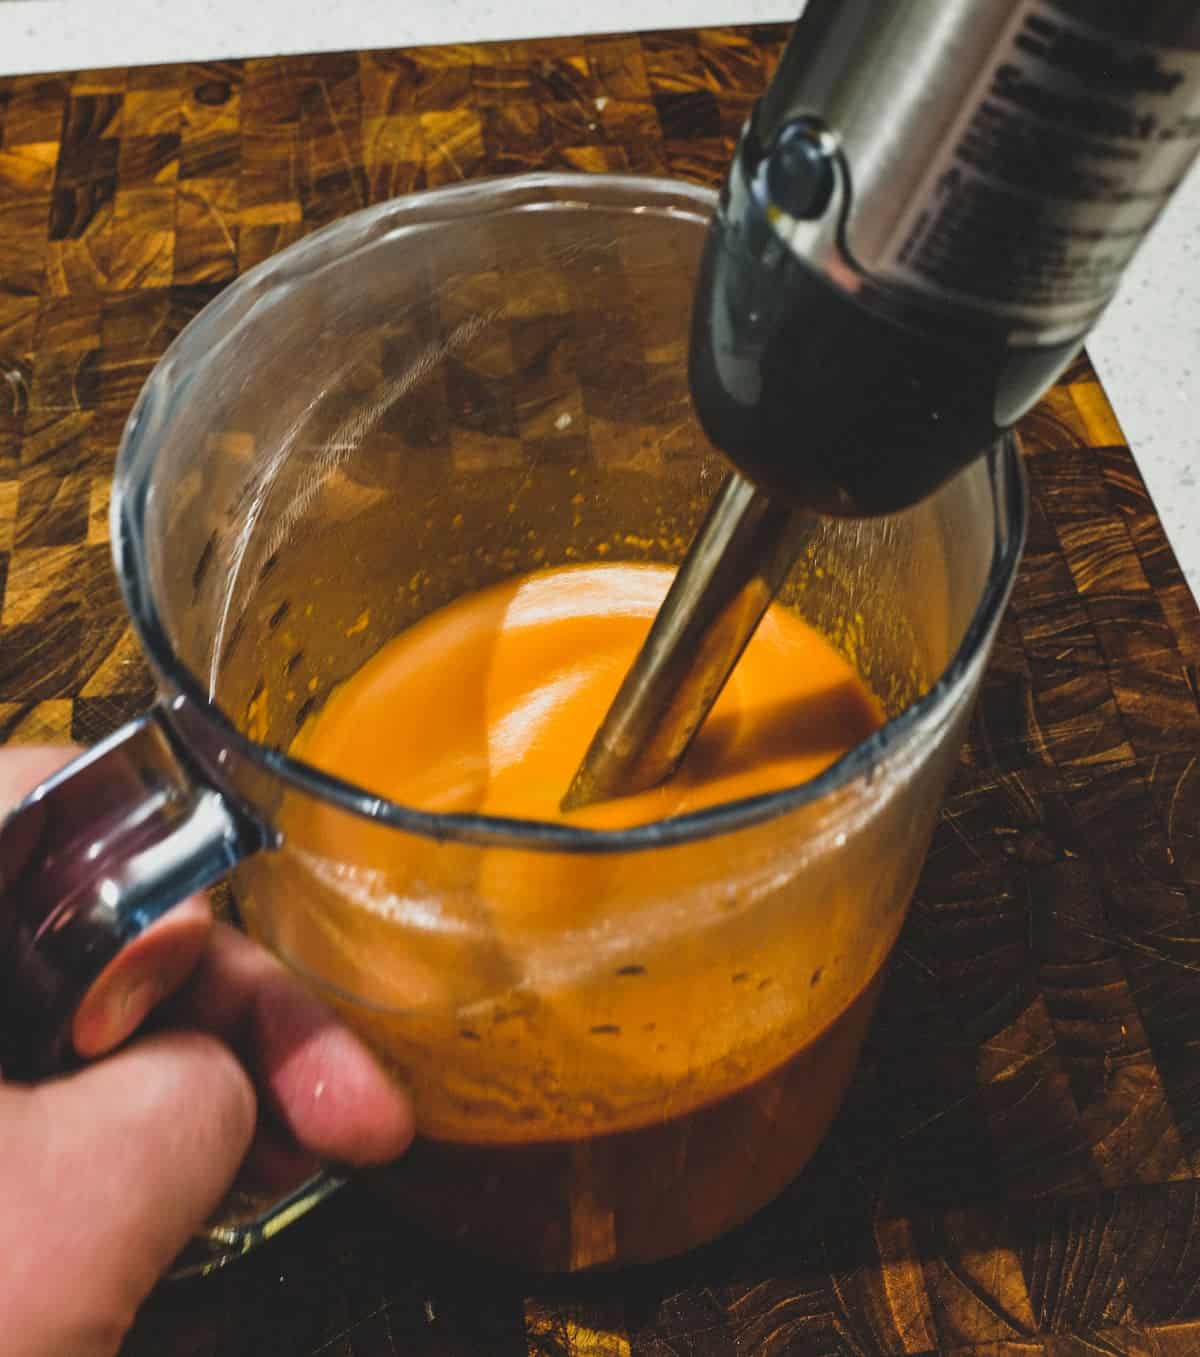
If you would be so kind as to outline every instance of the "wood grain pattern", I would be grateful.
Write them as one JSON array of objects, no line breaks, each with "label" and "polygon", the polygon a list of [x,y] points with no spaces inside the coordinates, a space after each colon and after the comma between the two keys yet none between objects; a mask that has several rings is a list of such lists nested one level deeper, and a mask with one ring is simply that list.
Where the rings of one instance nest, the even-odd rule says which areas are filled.
[{"label": "wood grain pattern", "polygon": [[[860,1072],[835,1130],[803,1178],[736,1236],[669,1266],[584,1283],[550,1284],[478,1267],[391,1227],[354,1188],[264,1252],[208,1282],[162,1290],[143,1313],[126,1352],[390,1357],[393,1353],[565,1357],[719,1357],[729,1354],[949,1354],[977,1357],[1183,1356],[1200,1350],[1200,1008],[1200,617],[1094,372],[1081,357],[1023,427],[1034,500],[1028,556]],[[543,41],[0,80],[0,740],[96,739],[145,704],[151,691],[108,570],[106,516],[114,453],[124,418],[151,365],[191,316],[237,273],[341,214],[399,193],[487,173],[553,168],[672,174],[714,183],[730,156],[736,131],[779,54],[782,30],[770,28]],[[519,435],[539,438],[538,390],[519,399]]]}]

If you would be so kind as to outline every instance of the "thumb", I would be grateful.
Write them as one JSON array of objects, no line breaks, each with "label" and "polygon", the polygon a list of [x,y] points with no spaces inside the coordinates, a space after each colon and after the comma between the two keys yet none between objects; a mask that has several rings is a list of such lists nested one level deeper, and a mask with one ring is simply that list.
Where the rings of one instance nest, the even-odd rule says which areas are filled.
[{"label": "thumb", "polygon": [[149,1037],[70,1077],[32,1087],[0,1087],[0,1258],[0,1308],[8,1341],[16,1339],[15,1357],[58,1357],[65,1353],[96,1357],[114,1353],[150,1288],[217,1206],[233,1180],[254,1134],[256,1104],[250,1081],[229,1050],[211,1037],[178,1031]]}]

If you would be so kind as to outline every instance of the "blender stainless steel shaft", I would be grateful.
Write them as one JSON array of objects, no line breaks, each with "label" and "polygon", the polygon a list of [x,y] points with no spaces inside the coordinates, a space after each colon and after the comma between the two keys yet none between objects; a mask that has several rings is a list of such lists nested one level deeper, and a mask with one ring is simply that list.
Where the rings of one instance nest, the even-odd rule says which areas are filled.
[{"label": "blender stainless steel shaft", "polygon": [[675,771],[812,530],[812,520],[763,494],[742,477],[732,473],[723,483],[681,567],[641,649],[561,804],[567,810],[656,786]]},{"label": "blender stainless steel shaft", "polygon": [[[710,232],[695,294],[689,372],[694,407],[707,433],[750,485],[725,492],[729,505],[764,496],[800,514],[869,515],[899,511],[919,501],[983,451],[1032,406],[1076,352],[1117,288],[1123,270],[1192,162],[1200,145],[1200,5],[1182,0],[809,0],[774,77],[743,132]],[[716,696],[763,611],[738,613],[743,636],[706,590],[731,579],[784,578],[777,558],[711,564],[713,552],[778,552],[778,543],[730,531],[718,505],[680,571],[712,585],[673,589],[643,651],[571,787],[570,805],[639,788],[669,775]],[[718,639],[696,618],[724,619]],[[669,683],[690,695],[674,702],[659,688]]]}]

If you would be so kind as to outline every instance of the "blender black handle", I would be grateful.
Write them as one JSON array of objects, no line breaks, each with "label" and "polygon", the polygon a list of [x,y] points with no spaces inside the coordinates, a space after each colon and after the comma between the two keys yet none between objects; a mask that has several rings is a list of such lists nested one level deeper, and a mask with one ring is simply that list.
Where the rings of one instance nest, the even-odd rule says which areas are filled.
[{"label": "blender black handle", "polygon": [[195,775],[178,748],[159,709],[133,721],[41,784],[0,824],[0,1072],[6,1080],[29,1081],[57,1073],[77,1062],[72,1036],[73,1019],[85,997],[117,953],[176,904],[225,875],[237,862],[271,842],[271,831],[237,806],[223,792]]}]

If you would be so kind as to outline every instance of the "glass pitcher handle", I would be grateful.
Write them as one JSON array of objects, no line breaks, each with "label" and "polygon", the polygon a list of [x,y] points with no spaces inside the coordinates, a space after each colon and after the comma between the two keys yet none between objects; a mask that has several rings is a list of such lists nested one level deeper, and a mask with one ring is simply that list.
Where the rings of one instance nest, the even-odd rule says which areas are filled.
[{"label": "glass pitcher handle", "polygon": [[[8,1081],[30,1081],[58,1074],[78,1064],[73,1037],[74,1021],[89,993],[121,951],[182,900],[225,876],[240,860],[274,843],[272,830],[194,773],[157,708],[126,726],[42,783],[0,823],[0,1072]],[[322,1172],[281,1200],[226,1210],[187,1250],[172,1275],[212,1270],[267,1239],[341,1185],[338,1177]]]},{"label": "glass pitcher handle", "polygon": [[71,1026],[84,998],[119,952],[181,900],[225,875],[239,860],[267,844],[267,830],[233,808],[223,793],[193,778],[160,714],[154,711],[131,723],[42,783],[0,824],[0,1069],[6,1079],[31,1080],[55,1074],[76,1063]]}]

